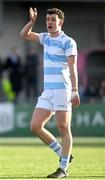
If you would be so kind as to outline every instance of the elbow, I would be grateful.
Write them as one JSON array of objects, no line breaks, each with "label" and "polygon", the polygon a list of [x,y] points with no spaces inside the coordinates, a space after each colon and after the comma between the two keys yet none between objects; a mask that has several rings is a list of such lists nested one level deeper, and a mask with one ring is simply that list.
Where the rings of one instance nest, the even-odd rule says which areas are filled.
[{"label": "elbow", "polygon": [[23,39],[26,39],[26,35],[21,31],[20,33],[20,37]]},{"label": "elbow", "polygon": [[23,40],[24,39],[24,35],[21,30],[20,35],[20,36]]}]

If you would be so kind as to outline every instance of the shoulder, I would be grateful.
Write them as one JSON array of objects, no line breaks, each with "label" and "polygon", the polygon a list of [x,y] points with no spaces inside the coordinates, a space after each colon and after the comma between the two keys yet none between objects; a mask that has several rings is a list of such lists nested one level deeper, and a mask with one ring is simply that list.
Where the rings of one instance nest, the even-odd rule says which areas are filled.
[{"label": "shoulder", "polygon": [[65,44],[69,44],[67,43],[72,44],[76,44],[76,41],[74,39],[63,32],[60,37],[60,38],[63,43],[63,45]]},{"label": "shoulder", "polygon": [[65,34],[65,40],[71,42],[72,43],[76,43],[76,41],[71,37]]},{"label": "shoulder", "polygon": [[76,42],[72,37],[66,36],[64,45],[66,49],[67,48],[71,48],[73,47],[77,48],[77,43]]},{"label": "shoulder", "polygon": [[43,38],[47,37],[49,33],[47,32],[46,32],[39,33],[39,36],[43,36]]}]

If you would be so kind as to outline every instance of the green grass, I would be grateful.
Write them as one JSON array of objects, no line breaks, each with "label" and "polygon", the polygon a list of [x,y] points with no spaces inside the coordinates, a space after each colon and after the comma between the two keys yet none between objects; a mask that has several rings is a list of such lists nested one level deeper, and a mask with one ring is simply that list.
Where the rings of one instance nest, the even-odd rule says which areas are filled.
[{"label": "green grass", "polygon": [[[59,164],[59,159],[53,151],[52,151],[46,146],[42,143],[36,138],[25,138],[20,139],[14,138],[15,139],[5,138],[1,138],[0,141],[0,179],[46,179],[46,176],[57,168]],[[69,168],[69,175],[68,179],[72,179],[70,180],[77,179],[95,179],[105,179],[105,139],[103,138],[75,138],[74,141],[73,154],[75,159],[74,160],[71,164]]]}]

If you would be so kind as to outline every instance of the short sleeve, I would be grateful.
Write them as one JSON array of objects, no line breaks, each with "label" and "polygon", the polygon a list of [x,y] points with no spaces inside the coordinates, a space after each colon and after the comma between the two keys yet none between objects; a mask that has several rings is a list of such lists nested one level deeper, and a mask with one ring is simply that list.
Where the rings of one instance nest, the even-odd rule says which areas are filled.
[{"label": "short sleeve", "polygon": [[77,46],[76,42],[72,39],[68,39],[65,43],[65,53],[66,57],[73,55],[77,55]]},{"label": "short sleeve", "polygon": [[46,38],[47,33],[41,33],[40,32],[39,37],[40,44],[44,44],[45,36]]}]

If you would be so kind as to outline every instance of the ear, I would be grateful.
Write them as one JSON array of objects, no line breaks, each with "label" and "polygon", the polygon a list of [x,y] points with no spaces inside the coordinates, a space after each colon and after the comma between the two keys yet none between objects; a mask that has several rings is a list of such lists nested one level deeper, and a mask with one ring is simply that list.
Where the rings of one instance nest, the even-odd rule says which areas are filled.
[{"label": "ear", "polygon": [[63,22],[64,21],[60,20],[59,24],[62,28],[63,23]]}]

